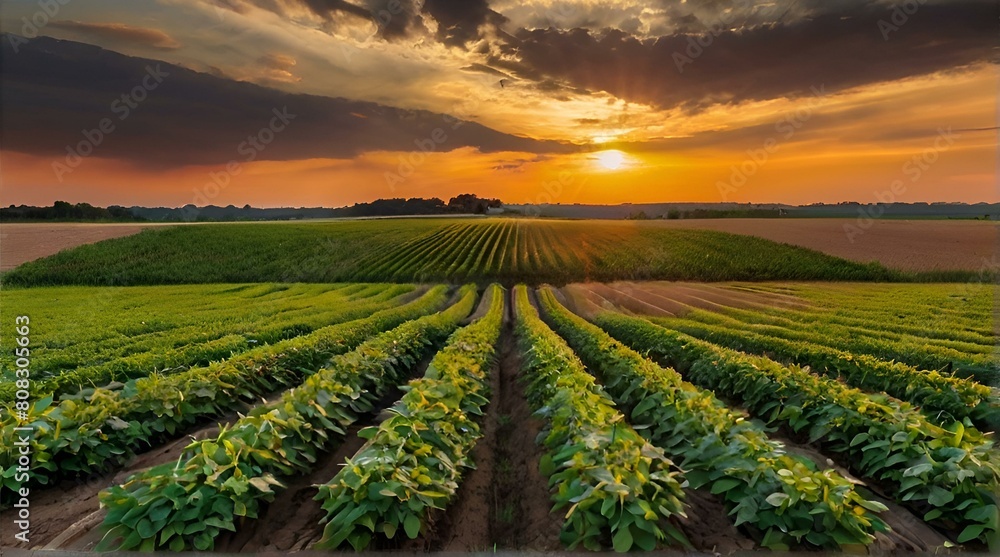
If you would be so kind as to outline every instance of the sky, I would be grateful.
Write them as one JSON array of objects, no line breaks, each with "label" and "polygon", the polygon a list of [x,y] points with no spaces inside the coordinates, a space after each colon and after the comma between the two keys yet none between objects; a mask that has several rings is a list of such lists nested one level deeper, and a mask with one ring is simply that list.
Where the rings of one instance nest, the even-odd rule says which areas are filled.
[{"label": "sky", "polygon": [[1000,201],[997,177],[997,3],[991,0],[771,0],[526,0],[69,0],[6,0],[0,5],[2,109],[0,153],[0,204],[48,205],[57,200],[107,205],[339,206],[389,197],[448,197],[467,192],[515,203],[731,202],[756,203]]}]

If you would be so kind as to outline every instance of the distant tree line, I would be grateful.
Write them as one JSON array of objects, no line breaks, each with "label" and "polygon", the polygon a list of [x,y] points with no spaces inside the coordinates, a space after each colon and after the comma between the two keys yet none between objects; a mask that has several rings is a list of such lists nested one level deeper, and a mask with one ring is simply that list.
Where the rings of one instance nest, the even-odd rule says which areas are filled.
[{"label": "distant tree line", "polygon": [[352,206],[334,210],[338,216],[360,217],[369,216],[386,216],[444,214],[485,214],[492,208],[498,208],[502,206],[502,202],[498,199],[492,198],[480,198],[473,194],[461,194],[452,198],[446,203],[440,198],[405,198],[382,199],[371,202],[356,204]]},{"label": "distant tree line", "polygon": [[38,207],[22,205],[18,206],[12,205],[5,208],[0,208],[0,220],[7,222],[16,221],[105,221],[126,222],[145,221],[146,219],[135,215],[127,208],[120,206],[112,206],[105,208],[93,206],[87,203],[72,204],[64,201],[57,201],[50,207]]},{"label": "distant tree line", "polygon": [[502,207],[502,201],[494,198],[481,198],[473,194],[460,194],[446,202],[439,198],[404,198],[382,199],[340,208],[255,208],[248,205],[241,207],[230,205],[223,207],[212,205],[201,207],[189,204],[179,208],[155,207],[133,207],[111,206],[107,208],[96,207],[86,203],[71,204],[63,201],[56,201],[52,207],[38,207],[22,205],[0,208],[0,219],[6,222],[17,221],[168,221],[172,222],[199,221],[293,220],[309,218],[367,217],[386,216],[468,214],[485,214],[491,209]]},{"label": "distant tree line", "polygon": [[624,217],[627,220],[672,219],[707,219],[730,218],[776,218],[786,214],[784,210],[779,208],[773,209],[712,209],[696,208],[687,210],[675,209],[669,209],[666,213],[655,216],[650,216],[644,211],[633,212]]}]

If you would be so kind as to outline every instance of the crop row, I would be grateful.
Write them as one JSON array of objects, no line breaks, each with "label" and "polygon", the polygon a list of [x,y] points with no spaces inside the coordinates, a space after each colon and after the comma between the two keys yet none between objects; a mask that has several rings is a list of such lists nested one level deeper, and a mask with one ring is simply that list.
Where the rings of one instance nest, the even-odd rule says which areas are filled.
[{"label": "crop row", "polygon": [[820,442],[824,449],[844,456],[852,469],[863,476],[877,480],[900,501],[923,514],[925,520],[935,524],[960,527],[959,543],[978,539],[997,548],[1000,522],[997,511],[1000,468],[990,440],[981,433],[956,421],[948,430],[933,424],[908,404],[884,395],[868,395],[832,379],[816,376],[798,367],[782,365],[763,357],[748,355],[714,345],[637,318],[606,312],[595,316],[594,321],[613,336],[658,361],[674,365],[697,385],[726,394],[768,423],[785,425],[795,432],[807,432],[810,442]]},{"label": "crop row", "polygon": [[[184,337],[181,331],[168,331],[155,341],[125,348],[141,352],[93,365],[86,365],[33,382],[30,391],[36,396],[72,394],[86,388],[101,387],[117,381],[121,382],[158,372],[162,374],[170,373],[224,359],[263,344],[268,344],[309,333],[319,327],[359,318],[392,306],[391,300],[413,288],[379,285],[383,292],[370,300],[351,303],[340,302],[328,309],[314,310],[311,315],[290,319],[270,319],[267,327],[254,331],[251,335],[248,331],[230,332],[244,328],[225,323],[191,326],[200,330],[195,337],[193,332]],[[0,404],[15,400],[16,382],[0,384]],[[199,343],[191,343],[196,336],[205,340]]]},{"label": "crop row", "polygon": [[[754,309],[753,322],[807,329],[812,324],[828,324],[848,327],[853,331],[872,336],[890,335],[894,338],[904,335],[947,342],[952,341],[988,346],[993,345],[993,336],[989,331],[965,330],[960,328],[963,323],[974,323],[950,315],[938,322],[928,319],[924,310],[931,307],[938,316],[946,311],[940,305],[941,300],[922,298],[934,294],[930,289],[938,290],[947,285],[909,285],[915,291],[904,297],[898,290],[892,293],[897,297],[902,297],[903,301],[888,307],[884,296],[878,296],[879,291],[866,284],[865,290],[857,289],[865,294],[841,298],[833,288],[826,287],[821,292],[823,306],[804,309],[795,309],[784,307],[759,307]],[[735,285],[730,287],[735,290],[752,292],[756,290],[748,285]]]},{"label": "crop row", "polygon": [[833,470],[817,470],[811,462],[787,455],[782,445],[769,439],[759,427],[728,408],[711,394],[685,382],[676,371],[658,366],[563,307],[549,288],[539,290],[540,304],[547,320],[577,353],[586,365],[602,379],[605,387],[619,405],[630,410],[633,423],[639,425],[652,442],[677,459],[692,487],[703,487],[722,497],[737,526],[745,524],[763,546],[777,549],[794,546],[832,548],[847,545],[872,543],[875,533],[888,528],[874,513],[886,510],[880,503],[864,499],[848,480]]},{"label": "crop row", "polygon": [[932,371],[919,370],[903,363],[885,361],[869,355],[851,353],[811,342],[790,340],[721,325],[711,325],[694,321],[675,319],[668,320],[651,319],[655,322],[714,344],[745,352],[772,356],[777,359],[789,361],[834,378],[842,378],[851,386],[870,391],[883,392],[916,405],[939,424],[946,424],[969,417],[977,424],[993,429],[998,422],[997,409],[991,405],[991,389],[972,381]]},{"label": "crop row", "polygon": [[20,486],[14,465],[17,460],[16,427],[30,427],[35,431],[30,443],[34,461],[31,481],[44,484],[60,476],[97,471],[124,462],[137,447],[153,444],[162,438],[202,419],[229,411],[243,403],[252,402],[283,387],[297,384],[327,363],[332,356],[349,351],[377,333],[437,309],[447,300],[447,286],[436,286],[417,300],[399,307],[380,311],[366,318],[322,328],[310,334],[254,349],[225,361],[167,376],[154,375],[131,381],[119,390],[98,389],[86,400],[65,400],[53,406],[51,396],[32,404],[27,411],[27,420],[17,420],[13,414],[5,416],[0,428],[0,473],[6,489],[15,490]]},{"label": "crop row", "polygon": [[612,547],[620,553],[635,547],[651,551],[662,541],[691,547],[682,531],[670,521],[671,517],[684,516],[682,476],[663,451],[652,446],[630,426],[609,397],[587,372],[566,343],[542,322],[529,300],[526,287],[515,288],[516,329],[528,402],[547,425],[539,441],[549,450],[541,463],[541,470],[548,478],[555,509],[567,509],[560,539],[571,550],[581,545],[592,550]]},{"label": "crop row", "polygon": [[864,319],[895,329],[899,325],[935,333],[947,339],[949,333],[958,333],[958,338],[967,333],[975,335],[970,341],[989,342],[994,335],[992,325],[988,317],[994,305],[993,290],[990,283],[977,281],[957,284],[928,284],[912,285],[902,292],[897,284],[804,284],[786,285],[792,294],[810,301],[816,308],[848,317]]},{"label": "crop row", "polygon": [[320,453],[333,447],[360,414],[372,411],[375,403],[414,369],[416,364],[457,327],[475,305],[476,288],[464,287],[460,300],[445,311],[406,322],[365,342],[352,352],[334,357],[327,366],[307,378],[303,384],[284,393],[279,401],[257,408],[213,439],[193,442],[176,462],[154,467],[101,494],[102,505],[109,510],[104,522],[107,532],[100,549],[143,550],[167,547],[174,551],[186,549],[210,550],[220,529],[235,531],[237,517],[257,518],[260,506],[282,488],[279,477],[310,471]]},{"label": "crop row", "polygon": [[378,425],[359,432],[369,440],[334,478],[320,488],[317,497],[326,513],[324,533],[316,548],[335,548],[349,545],[356,550],[363,550],[375,539],[393,539],[398,534],[415,539],[425,527],[432,510],[444,508],[455,495],[464,470],[473,466],[469,455],[481,433],[475,417],[481,415],[488,400],[489,368],[495,355],[504,311],[504,296],[501,287],[494,285],[488,288],[489,308],[483,317],[454,333],[429,365],[424,377],[410,382],[403,397],[391,410],[391,416]]},{"label": "crop row", "polygon": [[[921,334],[913,334],[894,327],[873,330],[849,324],[840,323],[825,312],[804,314],[788,315],[788,310],[779,313],[768,308],[763,311],[737,308],[726,308],[725,313],[731,317],[750,323],[780,327],[795,330],[806,328],[837,335],[844,335],[849,333],[851,337],[856,337],[868,340],[873,339],[886,341],[898,344],[911,344],[924,345],[938,349],[952,350],[968,354],[987,354],[993,348],[992,343],[985,339],[969,341],[947,338],[934,338]],[[927,330],[933,329],[930,323]]]},{"label": "crop row", "polygon": [[754,323],[753,318],[748,316],[743,320],[716,313],[697,310],[686,315],[685,318],[739,329],[788,340],[809,342],[827,346],[855,354],[866,354],[882,359],[899,361],[923,369],[954,370],[973,377],[989,385],[995,378],[997,365],[991,353],[963,351],[950,347],[929,344],[913,337],[904,339],[890,340],[872,336],[862,336],[852,332],[849,328],[812,324],[806,330]]},{"label": "crop row", "polygon": [[[336,310],[340,304],[374,300],[387,295],[386,300],[413,289],[412,285],[392,286],[381,284],[318,288],[282,285],[262,285],[264,289],[224,289],[217,287],[161,287],[152,293],[148,286],[122,292],[113,290],[61,288],[49,295],[63,301],[63,306],[51,306],[45,294],[39,294],[42,300],[24,299],[18,290],[13,295],[22,309],[44,323],[46,319],[61,323],[59,329],[32,340],[32,376],[36,378],[82,367],[109,362],[115,359],[211,340],[233,333],[249,333],[262,322],[276,328],[287,322],[291,333],[296,324],[313,322],[322,327],[323,314]],[[9,369],[13,363],[8,354],[0,354],[0,368]],[[145,298],[162,298],[165,302],[152,302]],[[62,313],[57,313],[54,307],[62,307]],[[362,291],[353,286],[365,286]],[[73,315],[74,309],[82,315]]]}]

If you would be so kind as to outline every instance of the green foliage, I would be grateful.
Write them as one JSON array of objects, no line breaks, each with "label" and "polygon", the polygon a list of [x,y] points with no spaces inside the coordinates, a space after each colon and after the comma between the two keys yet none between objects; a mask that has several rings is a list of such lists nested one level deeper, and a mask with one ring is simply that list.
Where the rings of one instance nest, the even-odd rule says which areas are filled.
[{"label": "green foliage", "polygon": [[[947,339],[930,339],[888,331],[867,331],[862,328],[847,326],[821,320],[811,322],[806,326],[792,320],[770,317],[754,311],[729,309],[723,314],[698,310],[685,315],[685,318],[738,329],[766,336],[801,342],[823,345],[854,354],[871,356],[888,361],[898,361],[922,369],[953,369],[964,376],[971,375],[985,383],[993,385],[1000,377],[1000,368],[993,353],[994,349],[992,342],[970,342]],[[955,322],[949,321],[948,327],[954,327]]]},{"label": "green foliage", "polygon": [[919,370],[903,363],[886,361],[866,354],[855,354],[810,342],[789,340],[748,331],[744,328],[733,328],[680,319],[652,319],[657,323],[715,344],[750,353],[770,355],[776,359],[787,360],[831,377],[845,380],[849,385],[869,391],[882,392],[917,405],[928,417],[941,424],[971,418],[977,424],[988,424],[996,421],[997,410],[991,407],[992,394],[990,388],[974,382],[934,371]]},{"label": "green foliage", "polygon": [[873,512],[886,510],[881,504],[864,499],[847,479],[832,470],[817,471],[811,462],[787,455],[780,444],[771,440],[755,425],[729,409],[711,394],[685,382],[674,370],[662,368],[621,344],[596,327],[562,307],[550,289],[539,290],[540,304],[553,328],[569,343],[589,368],[600,375],[606,388],[619,404],[630,410],[632,422],[655,444],[679,461],[692,488],[705,488],[722,497],[736,525],[746,524],[762,545],[776,549],[794,546],[827,548],[872,543],[875,533],[888,528]]},{"label": "green foliage", "polygon": [[601,313],[594,320],[608,332],[658,361],[667,362],[682,370],[695,384],[721,392],[741,403],[756,416],[772,424],[784,424],[832,452],[843,454],[854,471],[891,487],[897,499],[922,514],[927,521],[946,528],[959,526],[963,540],[977,539],[1000,548],[1000,530],[996,513],[1000,483],[1000,466],[991,440],[980,432],[957,421],[947,428],[934,425],[908,404],[884,395],[869,395],[831,379],[816,376],[796,366],[783,366],[767,358],[747,355],[671,331],[644,320],[611,313]]},{"label": "green foliage", "polygon": [[571,549],[581,546],[593,550],[609,548],[622,552],[635,548],[652,551],[660,541],[690,547],[684,535],[669,519],[675,516],[685,516],[682,501],[684,494],[678,480],[683,477],[662,451],[652,446],[627,423],[610,398],[586,371],[567,345],[541,321],[529,300],[526,287],[520,285],[514,290],[518,344],[524,356],[523,367],[528,401],[548,425],[538,440],[549,450],[542,463],[542,472],[548,476],[551,495],[557,509],[568,508],[560,539]]},{"label": "green foliage", "polygon": [[359,551],[369,546],[374,539],[392,539],[400,535],[413,540],[421,534],[430,509],[443,509],[456,493],[464,469],[472,467],[470,453],[481,434],[475,419],[487,403],[488,373],[498,343],[504,308],[503,290],[494,284],[488,290],[490,305],[484,317],[452,334],[446,345],[433,359],[424,377],[410,382],[403,397],[391,410],[392,415],[378,426],[361,430],[368,441],[331,481],[320,487],[318,497],[326,514],[323,538],[313,547],[330,549],[349,546]]},{"label": "green foliage", "polygon": [[[270,501],[281,484],[278,477],[308,472],[319,455],[341,439],[358,414],[373,411],[373,406],[391,387],[401,381],[432,348],[444,340],[472,310],[476,297],[475,286],[466,286],[458,303],[443,312],[409,321],[362,344],[352,352],[334,357],[326,367],[307,378],[303,384],[284,393],[280,401],[259,407],[213,439],[191,443],[176,463],[167,463],[130,477],[124,484],[101,493],[102,504],[109,510],[104,523],[108,530],[100,549],[131,550],[148,543],[172,549],[212,549],[218,529],[236,530],[238,517],[256,518],[262,501]],[[187,498],[192,493],[202,494],[194,505]],[[201,511],[192,514],[193,505]]]},{"label": "green foliage", "polygon": [[16,464],[17,454],[13,442],[17,438],[14,429],[20,425],[30,425],[36,431],[31,443],[36,463],[30,480],[43,484],[60,477],[103,470],[126,461],[137,447],[148,446],[203,419],[229,411],[245,402],[254,402],[282,387],[295,385],[328,363],[331,357],[351,350],[377,333],[435,310],[446,302],[448,287],[437,285],[417,300],[402,306],[377,312],[366,318],[322,328],[310,334],[254,349],[228,360],[166,376],[156,374],[128,382],[121,390],[97,389],[85,400],[68,399],[50,407],[36,403],[28,412],[26,424],[22,424],[11,414],[5,415],[0,425],[0,476],[4,479],[3,494],[17,489],[20,483],[5,473]]},{"label": "green foliage", "polygon": [[475,219],[397,219],[311,223],[262,223],[165,227],[73,249],[19,266],[2,277],[4,287],[68,284],[119,285],[278,281],[335,282],[339,281],[448,282],[487,281],[565,283],[584,280],[653,279],[690,280],[900,280],[911,278],[880,265],[852,262],[810,250],[748,236],[711,231],[665,228],[652,221],[575,221],[479,218]]},{"label": "green foliage", "polygon": [[[144,287],[122,289],[57,287],[5,292],[12,307],[45,325],[44,334],[31,339],[32,394],[36,396],[73,394],[84,388],[99,387],[158,372],[171,373],[217,361],[258,346],[305,334],[323,326],[362,317],[397,304],[396,297],[414,290],[414,285],[284,285],[264,284],[235,287],[231,285]],[[14,373],[16,356],[13,350],[0,353],[0,403],[13,401],[15,392]]]}]

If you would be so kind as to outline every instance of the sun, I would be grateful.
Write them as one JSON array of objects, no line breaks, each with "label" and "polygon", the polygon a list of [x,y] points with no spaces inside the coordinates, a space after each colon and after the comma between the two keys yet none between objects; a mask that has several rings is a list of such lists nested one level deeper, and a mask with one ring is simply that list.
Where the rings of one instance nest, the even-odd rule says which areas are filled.
[{"label": "sun", "polygon": [[625,160],[625,154],[618,150],[607,150],[596,153],[596,162],[601,168],[609,170],[617,170],[622,166]]}]

